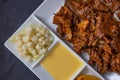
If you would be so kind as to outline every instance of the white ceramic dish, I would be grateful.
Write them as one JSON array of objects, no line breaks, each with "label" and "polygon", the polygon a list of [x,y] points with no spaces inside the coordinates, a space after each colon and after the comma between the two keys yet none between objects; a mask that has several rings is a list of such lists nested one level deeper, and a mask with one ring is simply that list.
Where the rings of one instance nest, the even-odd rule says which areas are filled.
[{"label": "white ceramic dish", "polygon": [[[52,34],[55,38],[54,43],[51,45],[50,50],[56,43],[56,42],[60,41],[63,44],[77,57],[84,62],[70,47],[63,42],[60,38],[56,36],[57,35],[56,30],[57,26],[52,23],[54,14],[55,13],[60,9],[63,4],[64,6],[64,0],[45,0],[33,13],[23,24],[14,34],[18,31],[22,29],[23,27],[31,22],[36,22],[45,26],[45,25],[50,29]],[[40,64],[39,66],[39,61],[43,58],[40,58],[37,62],[33,63],[28,63],[17,54],[18,53],[15,49],[15,45],[14,47],[8,40],[5,42],[5,46],[19,59],[33,72],[36,76],[42,80],[54,80],[54,78],[42,67],[41,66]],[[106,80],[104,79],[110,80],[120,80],[120,76],[118,76],[118,75],[114,73],[110,74],[109,73],[104,75],[102,76],[98,73],[90,66],[85,62],[85,65],[77,72],[76,73],[72,78],[73,79],[79,74],[90,74],[94,75],[98,77],[102,80]],[[81,55],[82,58],[86,61],[88,60],[88,56],[86,55]],[[55,32],[56,35],[54,35]],[[41,23],[43,22],[44,24]],[[53,31],[54,33],[52,33]],[[83,72],[82,70],[83,68]],[[102,77],[104,76],[104,78]]]},{"label": "white ceramic dish", "polygon": [[[23,62],[24,62],[25,65],[31,69],[43,58],[44,58],[45,55],[42,55],[37,61],[31,62],[26,61],[24,57],[23,59],[19,54],[21,54],[16,50],[16,46],[11,42],[10,42],[9,38],[5,43],[5,46],[18,58]],[[21,24],[21,26],[11,37],[13,36],[22,30],[28,27],[30,26],[28,25],[34,24],[39,25],[43,25],[45,28],[44,24],[40,23],[40,21],[38,21],[38,19],[34,16],[32,16],[28,18],[22,26]],[[54,32],[52,32],[48,29],[49,30],[51,34],[54,38],[53,42],[48,49],[48,51],[55,45],[58,40],[59,39],[54,37],[56,36],[52,33]],[[46,28],[47,28],[47,27],[46,26]]]},{"label": "white ceramic dish", "polygon": [[[56,34],[57,34],[56,31],[57,26],[52,23],[54,14],[55,13],[61,8],[62,5],[63,7],[64,3],[65,0],[45,0],[42,5],[38,7],[38,9],[34,12],[35,16],[37,16],[41,21],[42,19],[42,23],[43,22]],[[97,76],[101,77],[102,80],[104,80],[105,77],[105,80],[120,80],[120,75],[119,75],[115,73],[108,73],[102,75],[102,76],[96,71],[91,69],[94,69],[93,68],[87,64],[87,66],[90,68],[87,68],[91,70],[88,71],[91,71],[92,74],[96,74]],[[87,62],[89,58],[89,56],[85,54],[81,54],[81,57]],[[86,73],[90,73],[88,72],[86,71]]]}]

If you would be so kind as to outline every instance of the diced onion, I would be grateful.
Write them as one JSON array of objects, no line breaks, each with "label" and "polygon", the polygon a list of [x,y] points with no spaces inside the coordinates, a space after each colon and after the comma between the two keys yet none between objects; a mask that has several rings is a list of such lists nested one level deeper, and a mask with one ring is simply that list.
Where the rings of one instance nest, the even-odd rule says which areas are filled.
[{"label": "diced onion", "polygon": [[19,53],[20,51],[20,55],[28,61],[29,61],[29,62],[38,60],[42,54],[43,55],[46,54],[47,51],[50,43],[51,43],[52,40],[53,42],[53,38],[50,33],[49,30],[48,30],[42,26],[38,26],[37,24],[36,28],[34,25],[31,25],[31,27],[29,27],[25,30],[18,33],[20,34],[17,34],[13,37],[12,38],[15,43],[17,48],[16,48]]},{"label": "diced onion", "polygon": [[32,57],[31,56],[27,56],[26,59],[28,62],[32,62]]}]

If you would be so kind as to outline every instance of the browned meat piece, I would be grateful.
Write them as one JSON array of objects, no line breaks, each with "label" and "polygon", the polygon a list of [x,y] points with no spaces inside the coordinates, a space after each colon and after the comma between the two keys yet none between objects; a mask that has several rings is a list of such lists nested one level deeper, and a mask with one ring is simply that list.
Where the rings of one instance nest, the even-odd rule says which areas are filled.
[{"label": "browned meat piece", "polygon": [[104,43],[103,48],[105,52],[105,53],[110,54],[112,54],[111,50],[112,52],[111,48],[112,49],[108,44]]},{"label": "browned meat piece", "polygon": [[95,0],[93,6],[94,10],[106,12],[110,11],[109,10],[109,9],[106,5],[101,2],[101,0]]},{"label": "browned meat piece", "polygon": [[106,43],[108,44],[112,41],[111,40],[104,36],[103,38]]},{"label": "browned meat piece", "polygon": [[89,21],[87,20],[83,20],[82,22],[78,23],[78,28],[81,29],[83,30],[81,31],[86,31],[87,28],[89,24]]},{"label": "browned meat piece", "polygon": [[57,26],[57,31],[59,36],[62,37],[64,36],[62,29],[62,27],[60,25],[58,28]]},{"label": "browned meat piece", "polygon": [[90,32],[94,32],[95,30],[96,25],[96,21],[97,21],[95,17],[96,15],[97,14],[92,14],[91,16],[89,28]]},{"label": "browned meat piece", "polygon": [[[73,47],[75,51],[76,51],[79,55],[81,51],[87,52],[89,56],[89,60],[88,63],[97,69],[100,73],[113,72],[120,74],[120,33],[120,21],[119,21],[114,18],[114,14],[117,10],[119,13],[120,7],[120,0],[65,0],[65,4],[64,5],[55,15],[53,19],[53,23],[59,26],[57,28],[57,33],[58,33],[60,37],[73,44]],[[118,14],[118,17],[120,17],[120,14]]]},{"label": "browned meat piece", "polygon": [[[111,70],[115,72],[118,72],[120,75],[120,67],[119,69],[120,65],[120,56],[119,56],[115,55],[117,56],[112,56],[111,62],[110,66],[111,64]],[[113,65],[114,65],[114,66],[113,67]]]},{"label": "browned meat piece", "polygon": [[75,26],[75,31],[74,35],[78,36],[79,38],[84,37],[86,37],[88,35],[86,34],[90,34],[86,31],[89,24],[89,21],[88,20],[84,20],[82,21]]},{"label": "browned meat piece", "polygon": [[120,9],[120,0],[102,0],[103,3],[109,7],[111,12],[115,12],[116,10],[120,10],[119,7]]},{"label": "browned meat piece", "polygon": [[113,53],[118,53],[120,50],[120,36],[116,36],[114,37],[113,38],[113,39],[111,43],[112,48],[116,51]]},{"label": "browned meat piece", "polygon": [[81,38],[83,39],[75,38],[75,36],[72,40],[73,47],[76,52],[79,53],[80,53],[81,50],[87,43],[86,44],[87,40],[86,38]]},{"label": "browned meat piece", "polygon": [[65,6],[66,4],[70,9],[71,10],[77,15],[81,18],[90,18],[91,16],[89,15],[92,15],[93,11],[97,11],[95,10],[99,11],[108,12],[109,10],[109,9],[106,5],[101,2],[101,0],[94,0],[96,1],[90,0],[66,0]]},{"label": "browned meat piece", "polygon": [[62,30],[65,35],[64,38],[67,40],[71,40],[72,36],[71,25],[68,23],[64,23],[62,26]]},{"label": "browned meat piece", "polygon": [[80,18],[77,17],[79,16],[73,15],[72,24],[73,30],[75,26],[79,23],[80,23]]},{"label": "browned meat piece", "polygon": [[[87,0],[66,0],[66,3],[64,4],[70,8],[70,10],[72,10],[75,14],[81,18],[87,17],[88,14],[91,13],[91,9],[90,6],[89,7],[88,6],[86,6],[87,5]],[[83,5],[86,4],[86,5]],[[89,0],[88,1],[89,1]],[[86,3],[85,2],[86,2]],[[84,3],[84,4],[83,3]]]},{"label": "browned meat piece", "polygon": [[88,62],[91,66],[95,66],[96,62],[93,60],[92,60],[91,56]]},{"label": "browned meat piece", "polygon": [[53,23],[59,25],[65,24],[64,23],[64,17],[62,16],[57,16],[57,14],[54,18],[54,19]]},{"label": "browned meat piece", "polygon": [[[113,18],[113,14],[109,13],[99,13],[99,16],[96,17],[96,28],[95,33],[96,37],[98,37],[100,39],[105,36],[109,36],[109,37],[114,35],[114,34],[118,32],[117,29],[116,24],[115,26],[115,22]],[[110,16],[111,16],[111,17],[110,18]],[[109,20],[109,21],[108,22],[108,20]]]},{"label": "browned meat piece", "polygon": [[63,6],[57,14],[55,14],[53,21],[53,23],[59,25],[59,28],[57,30],[60,36],[63,37],[64,37],[65,40],[70,40],[72,37],[72,33],[71,29],[72,23],[71,25],[72,19],[72,12],[65,6]]},{"label": "browned meat piece", "polygon": [[104,31],[103,27],[99,24],[97,24],[96,29],[94,33],[97,38],[101,39],[104,35]]},{"label": "browned meat piece", "polygon": [[102,57],[103,57],[103,69],[99,72],[104,73],[108,71],[109,71],[110,68],[110,64],[108,64],[112,62],[110,62],[111,60],[109,59],[111,59],[110,55],[111,56],[110,54],[105,52]]},{"label": "browned meat piece", "polygon": [[92,46],[93,47],[97,45],[98,41],[98,39],[93,35],[95,34],[90,34],[88,40],[88,46]]}]

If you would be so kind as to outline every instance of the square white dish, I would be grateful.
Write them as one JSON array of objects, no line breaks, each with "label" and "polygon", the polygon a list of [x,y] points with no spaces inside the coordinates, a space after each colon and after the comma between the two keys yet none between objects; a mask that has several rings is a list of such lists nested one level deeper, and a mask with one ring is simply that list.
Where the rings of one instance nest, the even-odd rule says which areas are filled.
[{"label": "square white dish", "polygon": [[[20,28],[18,28],[18,30],[7,40],[4,45],[6,46],[4,47],[6,47],[19,59],[30,69],[31,69],[43,58],[44,58],[45,55],[42,55],[37,61],[29,62],[26,60],[24,59],[26,58],[24,58],[19,55],[21,53],[17,51],[16,48],[15,44],[10,41],[10,38],[12,37],[23,30],[28,27],[30,27],[31,24],[42,25],[44,27],[46,26],[43,24],[39,21],[38,20],[33,14],[32,16],[31,16],[22,24]],[[55,45],[58,40],[58,38],[56,38],[53,32],[52,32],[48,29],[53,37],[54,38],[53,42],[48,49],[48,51]],[[46,27],[46,28],[47,28],[48,27]],[[46,52],[46,54],[47,54],[47,53]]]}]

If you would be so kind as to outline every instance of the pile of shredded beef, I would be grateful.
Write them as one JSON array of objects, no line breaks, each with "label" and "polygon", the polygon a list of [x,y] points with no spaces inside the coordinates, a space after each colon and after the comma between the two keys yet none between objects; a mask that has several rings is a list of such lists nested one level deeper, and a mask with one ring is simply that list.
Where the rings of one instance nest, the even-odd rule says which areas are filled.
[{"label": "pile of shredded beef", "polygon": [[54,24],[58,25],[57,30],[58,33],[60,37],[73,44],[73,47],[75,51],[76,51],[79,55],[81,51],[87,52],[90,58],[88,62],[88,63],[94,67],[97,66],[97,70],[101,73],[111,72],[115,72],[119,74],[120,74],[120,19],[119,21],[120,15],[120,0],[66,0],[64,6],[62,6],[60,10],[55,14],[53,21]]}]

